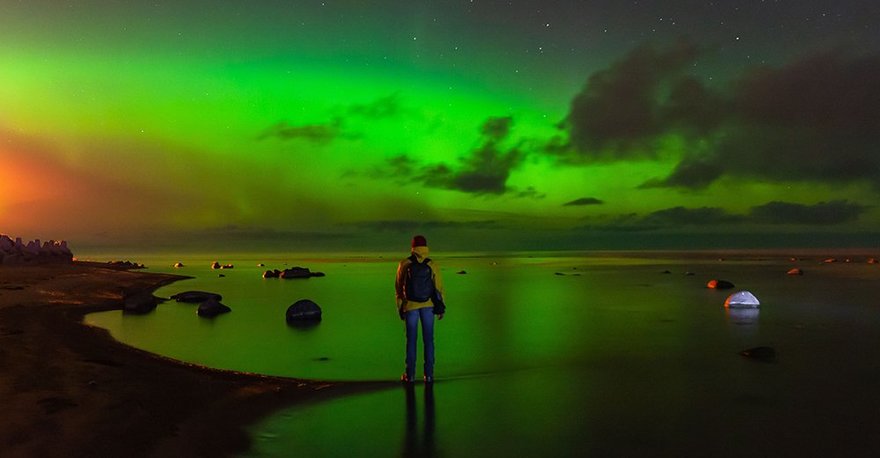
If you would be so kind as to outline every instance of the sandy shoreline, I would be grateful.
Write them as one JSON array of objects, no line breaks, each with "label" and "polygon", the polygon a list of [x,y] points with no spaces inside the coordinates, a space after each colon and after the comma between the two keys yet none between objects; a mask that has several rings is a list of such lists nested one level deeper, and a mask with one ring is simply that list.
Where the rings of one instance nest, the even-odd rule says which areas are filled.
[{"label": "sandy shoreline", "polygon": [[210,369],[176,361],[129,347],[114,340],[107,331],[82,324],[84,314],[122,308],[122,289],[150,291],[184,277],[115,269],[94,263],[76,263],[72,265],[0,266],[0,401],[5,413],[0,418],[0,450],[3,456],[226,456],[249,449],[250,439],[242,428],[279,408],[391,385],[387,383],[333,383],[262,376]]}]

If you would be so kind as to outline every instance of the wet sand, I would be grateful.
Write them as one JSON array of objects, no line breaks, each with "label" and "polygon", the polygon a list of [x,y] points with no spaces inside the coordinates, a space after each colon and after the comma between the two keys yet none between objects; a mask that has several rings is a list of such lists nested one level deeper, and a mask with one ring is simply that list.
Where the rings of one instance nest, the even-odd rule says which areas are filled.
[{"label": "wet sand", "polygon": [[330,383],[216,370],[175,361],[129,347],[114,340],[105,330],[82,325],[84,314],[122,308],[122,291],[148,291],[185,277],[109,268],[106,264],[77,262],[71,265],[0,266],[0,403],[4,411],[0,418],[0,456],[226,456],[249,449],[250,439],[243,427],[277,409],[391,385],[387,383]]}]

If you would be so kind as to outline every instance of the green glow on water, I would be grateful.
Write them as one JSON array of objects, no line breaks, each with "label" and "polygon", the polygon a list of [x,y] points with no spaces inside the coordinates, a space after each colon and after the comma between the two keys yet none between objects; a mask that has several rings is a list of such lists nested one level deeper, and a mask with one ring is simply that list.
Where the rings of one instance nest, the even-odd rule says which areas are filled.
[{"label": "green glow on water", "polygon": [[[797,447],[822,447],[812,441],[833,417],[836,427],[853,428],[875,417],[871,402],[847,402],[851,394],[876,401],[872,384],[880,368],[851,349],[871,345],[880,337],[880,319],[873,302],[873,290],[880,271],[864,262],[821,265],[818,258],[797,263],[808,272],[801,278],[784,275],[793,263],[783,256],[720,261],[713,257],[693,255],[683,258],[616,258],[573,256],[437,257],[447,280],[448,315],[436,325],[437,378],[431,398],[421,383],[411,395],[397,388],[283,410],[251,427],[255,442],[249,456],[285,456],[292,450],[307,450],[310,456],[337,456],[344,450],[362,450],[375,456],[416,451],[471,457],[489,452],[567,455],[587,449],[600,454],[686,453],[691,447],[714,451],[720,442],[738,452],[779,450],[791,425],[817,434],[800,435]],[[220,292],[233,311],[210,321],[195,316],[195,306],[168,302],[147,316],[128,316],[112,311],[87,316],[87,323],[105,327],[122,342],[175,358],[215,367],[297,377],[336,380],[396,380],[403,368],[403,329],[393,307],[393,256],[263,258],[269,268],[303,264],[328,276],[306,280],[263,280],[257,257],[223,259],[236,265],[234,270],[210,271],[208,258],[182,259],[188,267],[175,272],[198,276],[158,290],[161,297],[192,288]],[[763,304],[758,312],[745,314],[723,308],[726,292],[706,289],[708,278],[725,278],[756,294]],[[310,298],[322,305],[325,320],[311,328],[289,328],[284,321],[285,307],[299,298]],[[761,345],[774,346],[779,354],[779,364],[758,363],[739,356],[740,350]],[[768,434],[767,441],[738,441],[744,423]]]}]

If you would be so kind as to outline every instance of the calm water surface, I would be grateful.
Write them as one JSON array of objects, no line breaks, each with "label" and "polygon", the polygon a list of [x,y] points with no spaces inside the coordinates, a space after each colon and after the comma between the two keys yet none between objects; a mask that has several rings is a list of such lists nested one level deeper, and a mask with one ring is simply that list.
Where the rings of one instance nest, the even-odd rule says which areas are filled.
[{"label": "calm water surface", "polygon": [[[795,262],[780,258],[726,260],[696,256],[677,258],[512,255],[503,257],[437,256],[447,284],[448,315],[436,328],[438,382],[430,388],[420,384],[287,409],[252,427],[256,445],[248,456],[339,456],[356,449],[361,456],[528,456],[641,455],[740,456],[747,453],[778,455],[799,452],[811,454],[867,453],[874,448],[869,438],[880,432],[880,398],[875,387],[880,377],[880,362],[872,354],[880,339],[880,309],[874,297],[880,268],[862,263],[823,265],[817,259]],[[403,370],[403,330],[394,308],[393,281],[397,260],[394,256],[338,256],[274,259],[246,256],[217,260],[236,264],[235,270],[211,271],[209,258],[143,259],[154,270],[194,276],[156,291],[160,297],[191,289],[220,292],[233,312],[212,320],[197,318],[194,305],[167,302],[145,317],[108,312],[87,316],[87,323],[108,328],[115,338],[134,346],[182,360],[222,368],[326,380],[395,380]],[[704,288],[711,278],[727,279],[755,294],[763,302],[760,311],[738,312],[723,309],[727,293]],[[307,297],[322,306],[325,320],[311,328],[289,328],[283,314],[290,304]],[[302,280],[261,279],[262,270],[295,265],[325,272],[327,277]],[[737,352],[758,345],[774,346],[779,356],[775,364],[746,360]],[[805,269],[802,277],[784,275],[794,265]],[[179,270],[169,266],[179,259],[189,266]]]}]

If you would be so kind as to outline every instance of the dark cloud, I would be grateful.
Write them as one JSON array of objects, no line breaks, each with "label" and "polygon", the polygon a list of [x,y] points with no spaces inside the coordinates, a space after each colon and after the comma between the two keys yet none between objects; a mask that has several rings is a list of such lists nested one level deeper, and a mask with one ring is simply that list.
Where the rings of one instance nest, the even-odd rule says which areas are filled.
[{"label": "dark cloud", "polygon": [[344,135],[342,128],[342,120],[339,118],[334,118],[331,122],[320,124],[290,125],[285,121],[280,122],[266,130],[258,139],[272,138],[276,138],[284,140],[289,140],[300,139],[321,144],[328,143]]},{"label": "dark cloud", "polygon": [[676,134],[683,140],[684,148],[680,162],[668,176],[648,181],[643,187],[704,188],[722,177],[784,181],[813,181],[834,183],[863,181],[880,188],[880,84],[880,55],[854,55],[843,52],[830,52],[808,56],[780,67],[754,67],[732,78],[729,85],[719,88],[708,88],[688,73],[688,65],[699,53],[692,45],[681,44],[664,50],[647,47],[639,48],[614,65],[591,76],[584,90],[573,99],[568,116],[562,124],[565,134],[548,142],[547,151],[571,161],[622,160],[651,157],[662,135]]},{"label": "dark cloud", "polygon": [[635,213],[587,218],[588,224],[578,228],[596,231],[612,231],[630,232],[668,230],[686,227],[719,227],[744,224],[791,224],[809,226],[831,225],[855,222],[863,214],[867,211],[870,207],[843,200],[837,200],[810,205],[776,201],[753,207],[745,214],[731,213],[720,207],[710,207],[688,208],[680,206],[659,210],[643,215]]},{"label": "dark cloud", "polygon": [[542,199],[546,198],[546,193],[542,193],[532,186],[530,186],[523,190],[514,190],[513,195],[518,198],[523,198]]},{"label": "dark cloud", "polygon": [[578,206],[599,205],[604,204],[604,201],[594,197],[586,197],[580,198],[563,204],[563,206]]},{"label": "dark cloud", "polygon": [[352,223],[344,225],[345,226],[367,231],[380,232],[391,232],[408,233],[420,231],[427,231],[443,229],[472,229],[479,230],[498,229],[502,227],[499,221],[495,220],[465,221],[443,221],[433,220],[429,221],[411,220],[380,220],[378,221],[371,221]]},{"label": "dark cloud", "polygon": [[652,179],[642,184],[639,188],[674,187],[680,187],[696,189],[707,187],[717,179],[724,173],[724,169],[711,158],[695,156],[691,156],[684,159],[680,162],[670,175],[662,179]]},{"label": "dark cloud", "polygon": [[753,207],[750,212],[750,216],[757,222],[763,222],[775,224],[790,224],[830,225],[854,222],[870,207],[843,200],[823,202],[812,205],[807,205],[775,201],[759,206]]},{"label": "dark cloud", "polygon": [[380,119],[393,117],[399,114],[402,110],[398,94],[395,93],[385,97],[380,98],[370,103],[364,104],[353,104],[348,108],[347,113],[351,115],[364,117],[370,119]]},{"label": "dark cloud", "polygon": [[686,226],[712,226],[738,224],[748,220],[744,216],[730,213],[721,208],[714,207],[687,208],[680,206],[659,210],[643,215],[632,213],[612,216],[596,217],[589,218],[590,223],[580,229],[630,232],[680,228]]},{"label": "dark cloud", "polygon": [[743,222],[745,218],[739,215],[732,214],[721,208],[714,207],[687,208],[680,206],[666,209],[653,212],[644,217],[643,222],[649,226],[709,225],[730,224]]},{"label": "dark cloud", "polygon": [[482,138],[481,145],[462,158],[456,167],[444,163],[416,166],[417,160],[412,155],[400,155],[387,162],[388,171],[382,171],[380,175],[392,174],[403,181],[416,181],[430,187],[455,190],[480,195],[494,194],[498,195],[510,192],[517,194],[523,192],[537,196],[537,191],[517,191],[508,187],[507,182],[511,171],[521,163],[525,154],[516,146],[508,148],[502,144],[508,139],[513,121],[511,117],[491,117],[485,121],[481,128]]},{"label": "dark cloud", "polygon": [[685,124],[706,110],[708,92],[695,80],[681,77],[682,71],[698,56],[698,49],[692,44],[683,41],[667,49],[644,46],[633,51],[622,60],[590,76],[585,87],[572,101],[569,112],[561,126],[567,130],[570,144],[564,145],[554,144],[550,149],[563,150],[573,154],[572,159],[581,160],[612,159],[617,160],[654,155],[651,145],[654,138],[668,128],[672,120]]},{"label": "dark cloud", "polygon": [[379,98],[372,102],[364,104],[352,104],[346,108],[334,110],[335,114],[330,121],[323,123],[292,125],[283,121],[265,130],[257,139],[274,138],[285,140],[299,139],[319,144],[328,143],[338,139],[354,139],[360,136],[346,130],[347,123],[346,119],[357,117],[372,120],[384,119],[397,116],[402,110],[398,94],[393,94],[388,96]]}]

